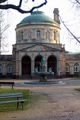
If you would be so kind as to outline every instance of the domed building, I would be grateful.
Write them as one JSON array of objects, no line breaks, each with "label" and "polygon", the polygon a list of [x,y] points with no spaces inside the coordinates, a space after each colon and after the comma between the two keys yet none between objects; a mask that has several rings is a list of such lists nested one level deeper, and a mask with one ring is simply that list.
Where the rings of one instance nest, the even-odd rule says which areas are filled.
[{"label": "domed building", "polygon": [[[63,59],[65,54],[64,54],[65,52],[62,44],[60,44],[60,22],[58,17],[56,15],[56,21],[45,15],[43,12],[39,11],[35,11],[29,16],[25,18],[17,25],[16,30],[16,43],[13,47],[13,52],[15,61],[14,63],[16,67],[16,69],[15,71],[17,76],[23,76],[28,74],[29,75],[33,75],[34,73],[35,68],[37,68],[39,72],[40,68],[40,63],[43,56],[44,56],[45,60],[45,63],[46,67],[45,71],[49,71],[49,68],[52,68],[52,70],[54,73],[54,75],[60,75],[60,72],[64,72],[65,67],[64,69],[65,60]],[[60,69],[61,68],[63,69]]]},{"label": "domed building", "polygon": [[[75,74],[80,75],[80,54],[71,54],[66,52],[65,49],[64,45],[60,43],[60,21],[58,16],[59,14],[59,12],[57,8],[55,8],[54,11],[54,19],[51,18],[46,15],[41,11],[36,11],[32,12],[30,16],[25,17],[16,27],[16,43],[17,44],[13,45],[13,52],[11,56],[3,56],[3,59],[4,58],[8,58],[6,59],[10,58],[9,62],[7,59],[7,62],[5,66],[9,65],[8,68],[4,67],[5,70],[3,70],[3,66],[2,68],[3,62],[4,62],[5,65],[5,59],[2,61],[0,60],[1,65],[0,70],[1,68],[1,75],[4,73],[4,75],[8,75],[7,74],[21,78],[20,77],[34,76],[34,72],[36,68],[38,72],[40,69],[41,60],[44,56],[45,64],[45,71],[48,72],[50,68],[54,74],[54,76],[73,75]],[[6,72],[3,72],[2,74],[2,70]],[[7,72],[7,69],[8,70],[8,74]],[[2,58],[2,56],[0,56],[1,58]]]}]

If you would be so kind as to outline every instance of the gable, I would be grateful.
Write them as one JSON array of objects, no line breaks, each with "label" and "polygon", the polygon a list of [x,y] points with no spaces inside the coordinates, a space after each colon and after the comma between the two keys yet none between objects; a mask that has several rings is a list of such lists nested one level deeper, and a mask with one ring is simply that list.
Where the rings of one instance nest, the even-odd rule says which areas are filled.
[{"label": "gable", "polygon": [[52,49],[46,46],[41,45],[37,45],[33,47],[27,49],[27,51],[32,51],[36,52],[36,51],[40,52],[44,52],[49,51]]},{"label": "gable", "polygon": [[23,48],[19,51],[26,52],[44,52],[57,51],[61,51],[63,50],[52,47],[42,44],[35,44],[28,47],[24,48]]}]

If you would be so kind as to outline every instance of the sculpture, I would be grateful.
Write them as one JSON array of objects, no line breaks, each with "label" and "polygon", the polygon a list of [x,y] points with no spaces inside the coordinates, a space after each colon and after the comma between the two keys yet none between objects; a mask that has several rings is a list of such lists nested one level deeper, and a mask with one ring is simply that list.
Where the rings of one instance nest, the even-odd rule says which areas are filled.
[{"label": "sculpture", "polygon": [[42,57],[41,62],[41,66],[39,67],[41,67],[40,71],[43,72],[45,72],[45,61],[44,57]]},{"label": "sculpture", "polygon": [[40,70],[39,72],[37,68],[35,68],[35,74],[40,76],[40,82],[46,82],[47,80],[47,75],[53,75],[52,68],[50,66],[49,71],[50,72],[46,72],[45,62],[45,58],[43,56],[40,63]]}]

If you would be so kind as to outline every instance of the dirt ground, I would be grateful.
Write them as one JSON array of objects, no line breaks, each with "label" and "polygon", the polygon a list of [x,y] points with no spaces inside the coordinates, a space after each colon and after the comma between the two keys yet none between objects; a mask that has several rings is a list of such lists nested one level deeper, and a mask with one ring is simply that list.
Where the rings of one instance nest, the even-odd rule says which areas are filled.
[{"label": "dirt ground", "polygon": [[0,120],[80,120],[80,92],[78,92],[74,90],[75,86],[44,86],[46,87],[42,86],[43,87],[39,86],[40,87],[29,87],[24,89],[29,89],[33,91],[34,94],[36,94],[40,95],[40,97],[38,101],[28,109],[23,111],[19,111],[4,113],[0,113]]}]

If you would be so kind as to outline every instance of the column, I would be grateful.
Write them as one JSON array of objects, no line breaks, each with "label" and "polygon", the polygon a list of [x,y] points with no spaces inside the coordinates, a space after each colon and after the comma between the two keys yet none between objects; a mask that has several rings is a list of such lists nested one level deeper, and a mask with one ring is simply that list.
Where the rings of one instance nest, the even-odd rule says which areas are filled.
[{"label": "column", "polygon": [[57,64],[57,75],[60,76],[61,74],[61,61],[62,60],[58,59]]},{"label": "column", "polygon": [[70,67],[70,74],[73,75],[74,73],[74,64],[71,64]]},{"label": "column", "polygon": [[45,72],[47,72],[47,59],[45,57]]},{"label": "column", "polygon": [[16,76],[19,76],[19,60],[16,60]]},{"label": "column", "polygon": [[22,67],[21,60],[17,61],[19,62],[19,76],[22,76]]},{"label": "column", "polygon": [[34,66],[35,68],[34,63],[34,59],[32,59],[31,62],[31,75],[35,74],[34,73]]}]

